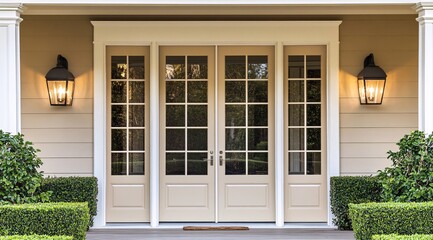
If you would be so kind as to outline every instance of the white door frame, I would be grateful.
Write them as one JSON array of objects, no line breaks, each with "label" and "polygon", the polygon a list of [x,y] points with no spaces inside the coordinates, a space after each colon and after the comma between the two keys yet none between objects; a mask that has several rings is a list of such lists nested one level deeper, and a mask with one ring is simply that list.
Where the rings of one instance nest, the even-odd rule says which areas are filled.
[{"label": "white door frame", "polygon": [[105,182],[106,156],[106,132],[106,107],[105,50],[108,45],[135,45],[150,46],[150,169],[150,227],[157,227],[159,223],[159,102],[158,49],[160,45],[271,45],[275,47],[275,159],[276,227],[284,227],[284,126],[283,122],[284,116],[284,97],[283,80],[284,72],[283,46],[288,45],[325,45],[327,49],[327,155],[328,225],[332,225],[332,218],[329,205],[329,189],[330,177],[339,175],[340,170],[339,157],[339,26],[342,21],[277,21],[261,22],[257,21],[245,22],[238,21],[188,22],[97,21],[92,21],[94,28],[94,176],[98,178],[98,214],[95,218],[95,227],[101,227],[106,225],[105,213],[106,195]]}]

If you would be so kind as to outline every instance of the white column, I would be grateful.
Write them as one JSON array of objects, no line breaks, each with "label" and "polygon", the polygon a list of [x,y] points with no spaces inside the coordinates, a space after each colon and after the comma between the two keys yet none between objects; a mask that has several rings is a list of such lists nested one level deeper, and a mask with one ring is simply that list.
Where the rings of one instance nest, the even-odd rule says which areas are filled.
[{"label": "white column", "polygon": [[22,20],[20,17],[22,10],[22,4],[10,4],[0,3],[0,129],[7,132],[16,133],[21,130],[21,111],[20,106],[21,102],[20,95],[20,56],[19,33],[19,25]]},{"label": "white column", "polygon": [[433,2],[429,3],[418,3],[416,6],[416,10],[418,14],[419,30],[419,71],[418,81],[419,85],[418,87],[419,91],[418,108],[418,128],[428,133],[433,132]]}]

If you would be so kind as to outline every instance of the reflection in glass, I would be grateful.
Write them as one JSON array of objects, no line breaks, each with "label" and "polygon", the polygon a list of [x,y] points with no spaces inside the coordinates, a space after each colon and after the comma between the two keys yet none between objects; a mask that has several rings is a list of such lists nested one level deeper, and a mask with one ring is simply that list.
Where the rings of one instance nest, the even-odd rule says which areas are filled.
[{"label": "reflection in glass", "polygon": [[187,144],[188,150],[207,150],[207,141],[208,143],[207,136],[207,129],[188,129],[187,132],[187,136],[188,142]]},{"label": "reflection in glass", "polygon": [[268,105],[248,105],[248,125],[251,126],[267,126],[268,124]]},{"label": "reflection in glass", "polygon": [[126,82],[122,81],[111,81],[111,102],[114,103],[126,103]]},{"label": "reflection in glass", "polygon": [[307,149],[310,150],[320,150],[321,148],[321,129],[319,128],[311,128],[307,129]]},{"label": "reflection in glass", "polygon": [[268,77],[268,57],[266,56],[248,56],[248,79],[267,79]]},{"label": "reflection in glass", "polygon": [[183,56],[167,56],[166,59],[166,78],[167,80],[172,79],[185,79],[185,57]]},{"label": "reflection in glass", "polygon": [[303,102],[304,100],[304,81],[291,80],[290,79],[288,88],[289,98],[289,102]]},{"label": "reflection in glass", "polygon": [[166,175],[185,175],[185,153],[166,153]]},{"label": "reflection in glass", "polygon": [[129,126],[132,127],[144,127],[145,117],[145,106],[143,105],[130,105],[129,108]]},{"label": "reflection in glass", "polygon": [[133,81],[129,82],[129,102],[132,103],[144,103],[145,95],[145,82],[143,81]]},{"label": "reflection in glass", "polygon": [[320,78],[321,76],[321,56],[308,56],[306,57],[307,63],[306,62],[307,67],[307,78]]},{"label": "reflection in glass", "polygon": [[236,102],[241,103],[246,101],[245,96],[245,82],[243,81],[226,81],[225,84],[225,102],[230,103]]},{"label": "reflection in glass", "polygon": [[246,148],[246,135],[245,137],[246,132],[245,129],[226,128],[225,141],[226,146],[226,150],[245,150]]},{"label": "reflection in glass", "polygon": [[188,64],[187,73],[188,79],[207,79],[208,71],[208,66],[207,62],[208,62],[207,56],[188,56],[187,59]]},{"label": "reflection in glass", "polygon": [[252,129],[248,129],[248,150],[267,150],[268,148],[268,129],[266,128],[254,128]]},{"label": "reflection in glass", "polygon": [[207,105],[188,105],[188,112],[187,125],[190,126],[207,126],[207,118],[208,116]]},{"label": "reflection in glass", "polygon": [[302,152],[290,152],[289,155],[289,174],[291,175],[304,174],[304,153]]},{"label": "reflection in glass", "polygon": [[111,175],[126,175],[127,173],[126,162],[127,164],[127,158],[126,153],[111,153]]},{"label": "reflection in glass", "polygon": [[208,94],[207,87],[207,82],[205,81],[188,81],[188,91],[187,98],[189,103],[207,103],[207,92]]},{"label": "reflection in glass", "polygon": [[129,153],[129,175],[144,175],[144,168],[145,170],[144,162],[145,154],[143,153]]},{"label": "reflection in glass", "polygon": [[166,83],[166,102],[169,103],[176,103],[185,102],[185,82],[181,81],[182,82],[175,81],[177,82],[169,81],[167,82]]},{"label": "reflection in glass", "polygon": [[248,153],[248,174],[251,175],[267,175],[268,173],[268,153]]},{"label": "reflection in glass", "polygon": [[248,84],[248,102],[258,102],[267,103],[268,101],[268,82],[266,81],[249,81]]},{"label": "reflection in glass", "polygon": [[145,138],[144,137],[144,129],[130,129],[129,132],[129,150],[137,150],[144,151]]},{"label": "reflection in glass", "polygon": [[307,104],[307,126],[320,126],[321,124],[321,105],[319,104]]},{"label": "reflection in glass", "polygon": [[289,122],[289,126],[304,126],[304,104],[289,104],[288,106],[289,116],[288,114]]},{"label": "reflection in glass", "polygon": [[111,126],[114,127],[126,127],[126,109],[127,109],[126,105],[111,105]]},{"label": "reflection in glass", "polygon": [[124,151],[126,150],[127,142],[127,134],[126,130],[122,129],[112,129],[111,132],[111,150],[114,151]]},{"label": "reflection in glass", "polygon": [[169,127],[181,126],[185,126],[185,106],[183,105],[167,105],[166,108],[166,126]]},{"label": "reflection in glass", "polygon": [[208,164],[207,161],[203,161],[207,159],[207,153],[187,153],[187,174],[190,175],[207,175],[207,169]]},{"label": "reflection in glass", "polygon": [[226,56],[225,59],[225,78],[228,79],[245,79],[246,77],[246,57],[244,56]]},{"label": "reflection in glass", "polygon": [[185,130],[183,129],[166,129],[166,150],[184,150],[185,148]]},{"label": "reflection in glass", "polygon": [[228,175],[245,175],[246,173],[246,162],[245,157],[246,159],[246,154],[244,153],[226,153],[225,160],[225,174]]},{"label": "reflection in glass", "polygon": [[225,108],[225,116],[226,126],[245,126],[245,117],[246,119],[245,110],[246,106],[244,105],[226,105]]},{"label": "reflection in glass", "polygon": [[302,128],[290,128],[289,131],[289,150],[304,150],[304,129]]},{"label": "reflection in glass", "polygon": [[112,56],[111,59],[111,79],[126,79],[127,77],[127,65],[126,56]]},{"label": "reflection in glass", "polygon": [[321,81],[319,80],[308,80],[307,83],[307,102],[320,102],[321,100]]},{"label": "reflection in glass", "polygon": [[307,174],[310,175],[320,175],[321,173],[321,153],[319,152],[308,152],[307,155]]},{"label": "reflection in glass", "polygon": [[304,78],[304,56],[289,56],[288,59],[289,64],[288,65],[288,77],[291,78]]},{"label": "reflection in glass", "polygon": [[132,79],[144,79],[144,74],[145,70],[144,69],[144,56],[129,56],[129,78]]}]

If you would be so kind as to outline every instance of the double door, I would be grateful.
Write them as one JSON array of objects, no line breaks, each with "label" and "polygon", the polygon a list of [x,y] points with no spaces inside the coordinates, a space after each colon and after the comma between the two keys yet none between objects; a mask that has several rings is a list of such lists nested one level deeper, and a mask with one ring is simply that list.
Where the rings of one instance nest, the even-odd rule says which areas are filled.
[{"label": "double door", "polygon": [[266,46],[202,46],[198,47],[184,46],[161,46],[160,51],[160,183],[160,221],[202,221],[213,222],[236,221],[248,222],[253,221],[275,221],[274,158],[274,101],[273,93],[274,85],[274,47]]}]

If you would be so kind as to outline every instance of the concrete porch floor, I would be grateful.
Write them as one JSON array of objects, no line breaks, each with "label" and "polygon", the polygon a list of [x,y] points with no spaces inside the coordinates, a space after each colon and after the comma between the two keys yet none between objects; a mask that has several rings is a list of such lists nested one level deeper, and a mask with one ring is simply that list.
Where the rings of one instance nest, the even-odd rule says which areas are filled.
[{"label": "concrete porch floor", "polygon": [[340,231],[333,229],[301,229],[285,228],[283,229],[252,229],[244,231],[184,231],[181,229],[91,229],[87,234],[87,240],[140,240],[144,239],[173,240],[188,240],[193,239],[218,240],[247,239],[256,240],[289,239],[296,239],[300,240],[309,239],[336,239],[354,240],[353,231]]}]

